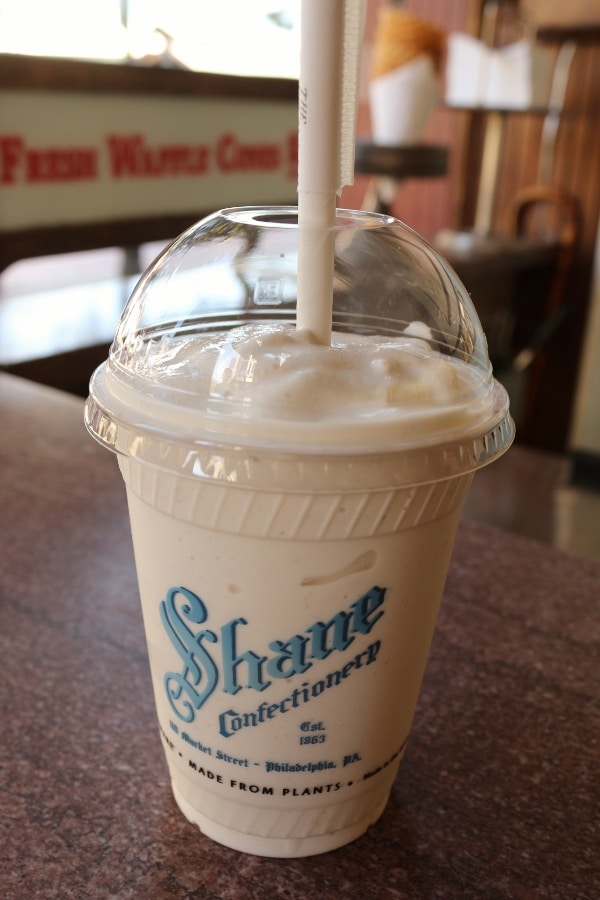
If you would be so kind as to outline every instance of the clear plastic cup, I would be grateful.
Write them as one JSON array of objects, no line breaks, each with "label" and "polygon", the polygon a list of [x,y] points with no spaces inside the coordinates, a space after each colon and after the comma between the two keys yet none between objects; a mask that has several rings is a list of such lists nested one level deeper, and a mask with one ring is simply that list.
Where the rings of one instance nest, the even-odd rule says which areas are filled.
[{"label": "clear plastic cup", "polygon": [[265,856],[303,856],[329,851],[359,837],[383,811],[408,739],[435,624],[460,511],[474,471],[507,450],[514,433],[505,390],[493,379],[482,329],[466,290],[439,255],[409,228],[389,217],[353,211],[337,212],[332,347],[319,347],[295,330],[298,224],[295,208],[235,209],[220,211],[184,233],[148,268],[123,313],[108,359],[92,376],[85,415],[90,434],[117,454],[126,489],[159,726],[176,800],[186,817],[214,839],[236,849]]}]

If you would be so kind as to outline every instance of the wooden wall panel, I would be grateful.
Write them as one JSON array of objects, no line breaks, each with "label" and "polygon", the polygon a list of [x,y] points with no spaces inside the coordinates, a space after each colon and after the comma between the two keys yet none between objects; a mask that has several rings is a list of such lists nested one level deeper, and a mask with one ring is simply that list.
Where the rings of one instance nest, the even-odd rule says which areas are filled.
[{"label": "wooden wall panel", "polygon": [[[573,26],[586,23],[596,27],[580,43],[572,67],[566,102],[566,113],[560,124],[551,183],[576,197],[582,209],[582,231],[575,264],[568,283],[567,295],[571,313],[551,346],[539,401],[532,419],[528,442],[554,451],[566,449],[590,291],[593,255],[600,210],[600,11],[597,0],[520,0],[520,8],[532,27]],[[428,238],[444,228],[461,228],[473,225],[485,118],[479,114],[445,109],[442,102],[432,117],[426,137],[428,141],[447,145],[450,153],[448,178],[409,180],[399,185],[392,212]],[[493,229],[498,235],[506,232],[507,209],[520,189],[538,182],[539,149],[544,117],[519,113],[507,116]],[[484,0],[405,0],[405,7],[447,30],[477,34]],[[370,136],[368,93],[370,51],[378,10],[388,0],[368,0],[368,15],[358,125],[358,136]],[[354,186],[343,193],[342,202],[349,206],[361,207],[370,179],[359,175]],[[560,42],[556,41],[547,44],[556,53]]]},{"label": "wooden wall panel", "polygon": [[[568,89],[555,147],[554,163],[549,183],[577,199],[581,214],[581,232],[574,265],[565,296],[571,310],[565,323],[549,346],[542,389],[527,430],[527,442],[544,448],[562,451],[567,448],[579,362],[590,294],[593,257],[600,213],[600,20],[595,30],[595,38],[583,34],[571,66]],[[507,117],[505,141],[499,179],[499,189],[494,220],[494,232],[504,233],[506,229],[506,214],[512,200],[521,188],[538,181],[538,166],[543,116],[516,114]],[[469,216],[472,208],[466,203],[464,224],[470,224]],[[557,51],[559,39],[548,44]],[[472,158],[470,168],[476,163]]]},{"label": "wooden wall panel", "polygon": [[597,0],[554,0],[521,0],[520,6],[522,13],[526,20],[534,22],[535,24],[570,25],[576,22],[592,21],[598,14]]},{"label": "wooden wall panel", "polygon": [[[600,39],[598,45],[582,45],[577,51],[571,67],[569,88],[556,142],[555,157],[551,183],[578,197],[582,205],[584,224],[584,243],[592,243],[595,236],[600,198],[598,187],[599,158],[598,131],[600,119]],[[507,116],[505,141],[500,173],[495,222],[496,229],[503,230],[506,210],[511,200],[519,189],[538,180],[538,165],[543,117],[538,115],[515,114]]]}]

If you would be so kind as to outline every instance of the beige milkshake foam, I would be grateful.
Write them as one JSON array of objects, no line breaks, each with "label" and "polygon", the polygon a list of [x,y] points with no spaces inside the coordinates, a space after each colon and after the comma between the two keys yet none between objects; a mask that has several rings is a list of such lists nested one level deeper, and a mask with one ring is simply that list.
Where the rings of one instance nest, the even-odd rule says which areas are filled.
[{"label": "beige milkshake foam", "polygon": [[391,218],[353,212],[338,212],[332,343],[325,348],[294,327],[297,224],[294,210],[224,210],[185,233],[145,275],[124,312],[108,361],[93,377],[85,416],[91,434],[117,453],[126,484],[140,590],[159,725],[176,800],[186,816],[212,838],[240,850],[269,856],[301,856],[331,850],[361,835],[382,813],[406,745],[434,628],[460,510],[474,470],[504,452],[514,435],[504,390],[492,379],[484,338],[467,293],[436,253],[409,230]]}]

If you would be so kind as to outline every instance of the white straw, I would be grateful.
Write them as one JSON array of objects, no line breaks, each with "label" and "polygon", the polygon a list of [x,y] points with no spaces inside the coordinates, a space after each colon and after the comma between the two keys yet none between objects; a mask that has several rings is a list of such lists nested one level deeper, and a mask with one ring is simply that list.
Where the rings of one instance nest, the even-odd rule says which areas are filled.
[{"label": "white straw", "polygon": [[364,0],[302,0],[299,102],[299,143],[298,210],[299,226],[297,327],[308,330],[322,344],[330,344],[333,294],[333,268],[336,210],[336,196],[344,185],[353,181],[355,131],[360,47],[364,17]]}]

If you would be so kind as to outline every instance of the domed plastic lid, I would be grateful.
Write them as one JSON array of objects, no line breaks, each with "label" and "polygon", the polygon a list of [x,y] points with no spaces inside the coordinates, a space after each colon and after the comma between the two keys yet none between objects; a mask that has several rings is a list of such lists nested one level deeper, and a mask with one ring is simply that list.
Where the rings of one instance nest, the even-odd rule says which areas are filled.
[{"label": "domed plastic lid", "polygon": [[459,474],[485,464],[507,448],[514,434],[506,393],[493,378],[482,327],[465,288],[436,251],[405,225],[390,217],[338,210],[335,244],[332,346],[323,346],[295,327],[298,225],[296,208],[235,208],[219,212],[184,232],[151,266],[136,287],[122,315],[108,359],[94,374],[86,407],[86,426],[97,439],[115,451],[194,474],[206,475],[206,454],[219,447],[230,456],[261,453],[309,457],[402,454],[413,477],[431,477],[435,470]]}]

